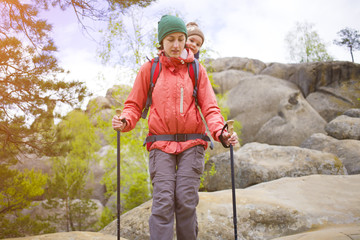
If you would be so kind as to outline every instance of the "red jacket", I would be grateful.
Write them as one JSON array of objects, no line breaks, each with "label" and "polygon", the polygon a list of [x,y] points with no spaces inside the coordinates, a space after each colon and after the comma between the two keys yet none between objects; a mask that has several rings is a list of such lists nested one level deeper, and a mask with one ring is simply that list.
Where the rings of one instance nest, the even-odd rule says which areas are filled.
[{"label": "red jacket", "polygon": [[[205,133],[205,127],[195,103],[195,99],[192,95],[194,86],[188,72],[187,63],[191,63],[194,59],[193,53],[187,49],[188,53],[187,59],[175,58],[169,58],[163,55],[159,56],[162,64],[162,69],[156,82],[152,95],[152,102],[148,119],[149,132],[153,135],[187,133]],[[224,124],[224,120],[216,101],[215,95],[205,69],[201,64],[199,64],[198,97],[198,103],[214,140],[219,141],[218,137]],[[125,103],[122,115],[127,119],[127,125],[123,131],[126,132],[132,130],[141,116],[142,111],[146,103],[150,80],[151,62],[147,62],[141,66],[132,89]],[[157,141],[152,144],[149,150],[158,149],[171,154],[177,154],[196,145],[203,145],[207,148],[207,142],[199,139],[183,142]]]}]

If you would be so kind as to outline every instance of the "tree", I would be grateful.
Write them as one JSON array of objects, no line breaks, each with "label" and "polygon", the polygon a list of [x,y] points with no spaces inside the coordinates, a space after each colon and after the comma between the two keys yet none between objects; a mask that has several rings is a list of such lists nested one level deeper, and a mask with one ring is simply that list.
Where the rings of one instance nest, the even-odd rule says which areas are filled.
[{"label": "tree", "polygon": [[65,211],[63,215],[58,216],[57,219],[61,220],[60,222],[65,224],[67,231],[84,230],[89,228],[91,216],[96,208],[95,204],[90,199],[92,189],[86,188],[86,184],[92,175],[90,168],[91,164],[98,158],[95,152],[99,150],[100,146],[97,140],[94,127],[90,122],[87,116],[80,111],[75,110],[69,113],[63,121],[59,123],[57,136],[62,145],[67,145],[61,149],[67,149],[63,156],[53,157],[53,174],[48,180],[47,202],[46,207],[53,208],[63,207]]},{"label": "tree", "polygon": [[0,3],[1,16],[0,35],[0,68],[1,72],[0,79],[0,128],[0,163],[16,163],[18,153],[24,153],[51,154],[50,144],[52,140],[53,118],[60,115],[53,113],[56,105],[63,104],[74,106],[83,100],[87,95],[85,86],[79,82],[60,79],[64,71],[58,64],[54,54],[56,48],[53,41],[48,35],[52,27],[43,20],[38,19],[38,11],[36,7],[16,1],[5,0]]},{"label": "tree", "polygon": [[39,172],[32,170],[25,170],[21,172],[15,169],[11,169],[7,166],[2,165],[0,168],[0,174],[1,178],[0,185],[0,238],[11,237],[18,237],[35,233],[46,233],[46,224],[37,219],[31,219],[28,217],[22,215],[21,210],[22,210],[33,205],[33,201],[35,200],[44,193],[44,187],[46,183],[47,176]]},{"label": "tree", "polygon": [[302,23],[297,22],[294,30],[288,33],[285,39],[288,50],[289,50],[290,60],[296,62],[307,62],[326,61],[330,61],[333,59],[327,52],[325,44],[322,41],[316,31],[312,30],[314,25],[306,22]]},{"label": "tree", "polygon": [[[108,0],[40,0],[25,1],[13,0],[2,0],[0,5],[0,154],[0,218],[1,234],[11,233],[13,237],[29,234],[29,232],[12,231],[9,226],[15,224],[24,226],[25,222],[30,219],[26,216],[18,221],[11,221],[4,216],[9,213],[19,217],[19,212],[24,208],[31,206],[31,202],[44,194],[44,176],[37,172],[24,170],[24,172],[12,169],[12,165],[17,164],[19,155],[35,153],[39,156],[44,155],[55,156],[59,159],[65,158],[66,153],[71,150],[70,145],[54,143],[58,139],[54,119],[62,116],[54,110],[60,105],[67,105],[72,108],[78,106],[85,97],[89,95],[83,83],[66,79],[66,71],[60,67],[54,54],[57,50],[54,42],[50,35],[51,27],[46,21],[39,18],[38,14],[41,9],[47,9],[51,6],[58,6],[62,9],[72,8],[80,21],[85,17],[101,19],[107,19],[107,14],[112,11],[124,11],[131,5],[147,6],[152,0],[130,0],[126,1]],[[79,170],[83,170],[82,165]]]},{"label": "tree", "polygon": [[[148,173],[148,152],[142,145],[145,138],[148,132],[147,121],[142,118],[131,132],[127,132],[121,133],[121,152],[120,177],[121,205],[120,212],[126,212],[143,203],[151,198],[151,186]],[[102,121],[99,117],[98,122],[98,126],[102,131],[106,141],[113,147],[104,158],[105,168],[105,173],[102,182],[106,187],[106,196],[110,198],[110,197],[115,195],[117,189],[116,158],[116,146],[117,144],[116,131],[112,130],[111,121]],[[130,86],[122,86],[113,92],[113,96],[119,103],[124,101],[130,90]],[[115,109],[112,110],[115,114]]]},{"label": "tree", "polygon": [[358,30],[353,29],[349,28],[347,28],[340,30],[337,34],[339,35],[340,39],[341,40],[334,40],[334,44],[341,46],[345,46],[345,47],[349,48],[350,54],[351,54],[352,62],[354,62],[353,51],[358,50],[360,50],[360,34]]},{"label": "tree", "polygon": [[135,74],[142,64],[146,61],[146,57],[153,57],[156,53],[156,45],[157,41],[156,34],[156,29],[152,27],[151,22],[144,15],[142,8],[136,6],[129,8],[127,8],[126,15],[118,14],[115,10],[111,15],[106,29],[102,30],[103,36],[99,50],[99,55],[103,64],[107,64],[116,68],[122,67],[126,67],[132,70],[133,74]]}]

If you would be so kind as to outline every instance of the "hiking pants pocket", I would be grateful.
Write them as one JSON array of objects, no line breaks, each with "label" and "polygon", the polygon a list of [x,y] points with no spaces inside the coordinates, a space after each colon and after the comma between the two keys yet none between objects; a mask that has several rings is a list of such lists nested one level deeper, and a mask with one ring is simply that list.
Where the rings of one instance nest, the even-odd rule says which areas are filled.
[{"label": "hiking pants pocket", "polygon": [[203,173],[204,169],[204,159],[205,151],[203,146],[201,145],[197,145],[199,146],[195,146],[195,155],[192,164],[192,168],[194,172],[200,175]]}]

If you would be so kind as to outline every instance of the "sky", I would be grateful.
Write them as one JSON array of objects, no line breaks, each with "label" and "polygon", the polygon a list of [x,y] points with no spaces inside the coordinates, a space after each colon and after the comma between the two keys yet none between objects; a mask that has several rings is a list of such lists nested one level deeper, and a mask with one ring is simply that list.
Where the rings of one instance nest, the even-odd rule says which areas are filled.
[{"label": "sky", "polygon": [[[196,21],[205,35],[204,47],[209,48],[214,51],[211,56],[212,58],[237,57],[257,59],[265,63],[276,62],[289,63],[285,41],[285,37],[289,32],[294,30],[296,22],[306,22],[314,24],[313,30],[317,32],[322,40],[326,44],[328,52],[335,60],[344,61],[351,61],[351,56],[347,48],[333,44],[333,40],[338,38],[337,33],[346,26],[360,31],[360,1],[356,0],[158,0],[143,10],[145,22],[156,28],[161,15],[173,11],[179,12],[185,22]],[[91,92],[96,96],[104,96],[109,88],[116,84],[132,82],[126,71],[118,73],[111,67],[102,65],[98,56],[98,49],[97,41],[102,41],[98,30],[105,25],[88,21],[88,34],[82,30],[73,11],[70,9],[64,12],[56,9],[41,14],[53,27],[53,37],[58,48],[58,56],[61,66],[70,71],[70,77],[85,82]],[[360,51],[354,51],[354,58],[356,63],[360,63]]]}]

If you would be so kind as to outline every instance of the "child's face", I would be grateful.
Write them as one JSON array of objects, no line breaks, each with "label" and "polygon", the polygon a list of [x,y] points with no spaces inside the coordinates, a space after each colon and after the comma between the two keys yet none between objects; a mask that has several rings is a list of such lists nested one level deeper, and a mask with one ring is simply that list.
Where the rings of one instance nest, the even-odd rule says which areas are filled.
[{"label": "child's face", "polygon": [[185,41],[186,37],[184,33],[178,33],[173,33],[166,36],[163,40],[163,46],[165,53],[165,55],[169,57],[173,57],[178,58],[184,49],[185,45]]},{"label": "child's face", "polygon": [[188,39],[186,43],[190,50],[195,54],[199,51],[202,45],[202,38],[200,36],[196,35],[191,35]]}]

